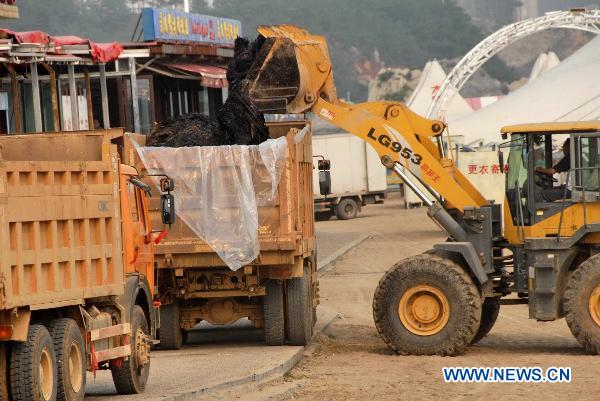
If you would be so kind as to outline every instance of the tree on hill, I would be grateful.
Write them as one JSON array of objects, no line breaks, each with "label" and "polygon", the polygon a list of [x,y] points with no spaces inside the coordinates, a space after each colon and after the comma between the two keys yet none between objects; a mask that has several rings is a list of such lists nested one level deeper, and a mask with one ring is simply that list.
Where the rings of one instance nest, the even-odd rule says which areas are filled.
[{"label": "tree on hill", "polygon": [[[362,0],[245,0],[214,0],[213,7],[208,6],[206,0],[190,0],[193,12],[240,19],[243,25],[244,34],[251,38],[255,36],[255,28],[260,24],[275,24],[290,23],[305,27],[313,33],[324,35],[328,41],[334,69],[336,83],[342,96],[349,92],[353,101],[365,100],[367,92],[365,78],[373,78],[378,71],[377,57],[387,66],[396,67],[421,68],[430,58],[451,59],[461,56],[481,40],[483,35],[466,14],[453,0],[380,0],[369,2]],[[19,0],[21,19],[13,21],[3,21],[3,27],[16,30],[43,30],[54,35],[77,35],[99,41],[130,41],[139,16],[131,11],[145,5],[182,8],[183,0]],[[502,62],[489,71],[495,76],[511,73]],[[359,67],[372,67],[366,72],[359,73]]]}]

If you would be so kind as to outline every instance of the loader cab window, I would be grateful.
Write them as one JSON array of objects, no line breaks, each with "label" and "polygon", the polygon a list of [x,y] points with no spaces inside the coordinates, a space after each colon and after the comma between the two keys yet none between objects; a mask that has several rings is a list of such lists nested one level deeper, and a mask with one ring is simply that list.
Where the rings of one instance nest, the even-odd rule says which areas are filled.
[{"label": "loader cab window", "polygon": [[514,134],[509,142],[503,143],[500,147],[503,152],[508,151],[506,178],[506,196],[514,223],[516,225],[523,225],[526,200],[527,162],[527,143],[525,135],[521,134]]},{"label": "loader cab window", "polygon": [[600,192],[600,133],[596,132],[594,133],[576,134],[572,148],[574,155],[573,166],[574,170],[570,178],[574,181],[572,187],[574,201],[583,200],[584,195],[586,201],[596,201]]},{"label": "loader cab window", "polygon": [[509,149],[508,166],[506,177],[506,195],[514,225],[527,226],[535,224],[555,213],[559,212],[562,204],[556,202],[563,201],[570,197],[570,192],[566,186],[565,180],[570,167],[570,154],[569,147],[568,134],[556,133],[521,133],[512,135],[512,140],[500,146]]}]

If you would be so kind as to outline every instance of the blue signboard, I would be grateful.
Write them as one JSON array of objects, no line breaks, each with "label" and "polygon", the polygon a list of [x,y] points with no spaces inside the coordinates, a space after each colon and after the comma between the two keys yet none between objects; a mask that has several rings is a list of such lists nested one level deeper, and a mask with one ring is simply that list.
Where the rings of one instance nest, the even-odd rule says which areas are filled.
[{"label": "blue signboard", "polygon": [[167,41],[190,42],[202,43],[227,46],[233,46],[235,39],[242,34],[240,21],[232,19],[216,17],[205,15],[186,13],[168,9],[144,8],[142,11],[142,19],[143,37],[144,41],[164,40]]}]

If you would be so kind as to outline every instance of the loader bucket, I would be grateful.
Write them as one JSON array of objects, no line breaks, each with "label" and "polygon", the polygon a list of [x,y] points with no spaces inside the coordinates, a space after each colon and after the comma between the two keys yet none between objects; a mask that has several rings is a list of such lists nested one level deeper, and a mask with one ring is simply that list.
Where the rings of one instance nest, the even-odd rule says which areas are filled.
[{"label": "loader bucket", "polygon": [[242,86],[242,90],[263,113],[301,113],[309,111],[319,96],[332,102],[337,100],[333,83],[332,69],[326,42],[323,37],[309,34],[307,31],[291,25],[280,25],[278,26],[262,26],[258,28],[258,33],[264,38],[264,42],[260,48]]}]

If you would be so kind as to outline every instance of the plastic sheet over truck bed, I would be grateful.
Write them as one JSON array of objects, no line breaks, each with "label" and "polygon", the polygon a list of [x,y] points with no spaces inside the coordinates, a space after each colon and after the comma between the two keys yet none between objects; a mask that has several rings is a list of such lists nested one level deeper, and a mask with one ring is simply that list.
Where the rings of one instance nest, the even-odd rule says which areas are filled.
[{"label": "plastic sheet over truck bed", "polygon": [[[257,229],[253,229],[252,241],[242,238],[245,243],[257,241],[258,251],[253,246],[250,252],[239,252],[241,256],[236,256],[231,245],[223,246],[223,251],[231,253],[238,266],[248,260],[248,264],[268,269],[270,275],[281,274],[287,277],[291,274],[302,274],[302,261],[314,253],[314,209],[312,195],[312,136],[309,129],[305,135],[298,138],[297,133],[305,127],[306,121],[268,123],[271,138],[277,146],[271,149],[265,148],[262,157],[270,154],[274,159],[266,164],[277,165],[271,172],[278,171],[276,175],[281,174],[281,178],[274,181],[262,158],[259,148],[254,155],[253,170],[245,171],[236,166],[236,173],[227,178],[229,187],[220,189],[222,195],[230,198],[213,199],[205,192],[195,198],[185,194],[184,182],[191,180],[193,170],[200,174],[199,167],[192,167],[185,178],[175,177],[175,188],[177,217],[166,238],[155,247],[156,261],[159,269],[168,268],[178,269],[195,268],[230,268],[211,244],[210,240],[197,233],[181,213],[184,202],[191,202],[198,209],[190,213],[201,216],[199,206],[201,199],[220,203],[221,211],[207,218],[215,220],[211,224],[223,225],[223,227],[213,227],[213,231],[215,242],[226,240],[226,230],[239,239],[243,234],[238,224],[247,212],[239,209],[244,199],[232,197],[232,179],[243,181],[244,174],[250,174],[253,180],[256,207]],[[145,168],[133,146],[130,139],[125,141],[124,158],[127,164],[135,165],[140,173],[144,173]],[[152,222],[160,222],[160,208],[159,191],[153,190],[149,205]],[[128,138],[133,138],[143,147],[146,137],[142,135],[128,134]],[[281,147],[287,141],[285,155],[280,165]],[[214,179],[213,185],[224,185],[222,179]],[[273,184],[278,188],[273,197]],[[211,209],[205,209],[205,213],[212,213]],[[147,178],[148,184],[156,185]],[[231,146],[232,151],[240,147]],[[169,148],[162,148],[162,153]]]},{"label": "plastic sheet over truck bed", "polygon": [[259,251],[258,233],[259,225],[258,207],[272,206],[277,196],[277,187],[285,166],[287,143],[286,137],[268,140],[259,145],[204,146],[173,148],[136,146],[138,153],[149,174],[165,174],[175,180],[177,194],[176,213],[187,226],[210,246],[232,270],[237,270],[257,258]]}]

